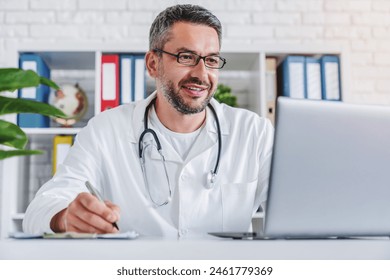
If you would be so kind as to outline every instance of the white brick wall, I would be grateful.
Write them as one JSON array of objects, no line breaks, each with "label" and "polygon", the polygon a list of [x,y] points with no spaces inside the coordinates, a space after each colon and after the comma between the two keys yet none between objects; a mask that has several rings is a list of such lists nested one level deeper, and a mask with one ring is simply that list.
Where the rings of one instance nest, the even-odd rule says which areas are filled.
[{"label": "white brick wall", "polygon": [[65,42],[90,43],[98,43],[111,41],[124,42],[143,42],[147,41],[149,27],[153,19],[162,9],[173,4],[189,2],[202,5],[211,10],[221,19],[224,29],[224,44],[231,44],[298,44],[337,44],[349,50],[351,78],[350,82],[351,98],[353,102],[390,104],[390,67],[390,1],[386,0],[229,0],[221,1],[199,0],[195,1],[169,0],[160,1],[152,0],[63,0],[59,1],[49,0],[0,0],[0,68],[15,63],[9,61],[9,55],[19,43],[34,42],[61,44]]}]

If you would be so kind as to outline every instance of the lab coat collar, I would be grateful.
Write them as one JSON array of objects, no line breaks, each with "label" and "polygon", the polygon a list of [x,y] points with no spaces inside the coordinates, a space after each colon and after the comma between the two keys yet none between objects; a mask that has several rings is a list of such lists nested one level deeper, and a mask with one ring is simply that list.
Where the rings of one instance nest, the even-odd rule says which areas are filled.
[{"label": "lab coat collar", "polygon": [[[209,108],[207,108],[206,125],[205,129],[207,133],[202,133],[199,139],[191,150],[188,159],[189,159],[198,154],[199,154],[217,144],[218,138],[218,131],[215,117]],[[156,91],[144,100],[143,100],[136,103],[133,113],[133,132],[130,136],[130,142],[138,145],[139,138],[144,128],[144,115],[146,108],[149,104],[156,96]],[[222,136],[230,134],[229,123],[225,120],[229,117],[223,114],[223,105],[219,104],[215,99],[211,99],[211,103],[217,114],[220,124]],[[168,161],[183,162],[176,152],[170,150],[171,145],[167,145],[167,143],[162,143],[165,159]],[[155,155],[156,159],[161,159],[160,155],[156,151]],[[162,138],[160,141],[165,142]]]},{"label": "lab coat collar", "polygon": [[133,143],[138,143],[139,138],[141,134],[144,129],[144,116],[146,108],[149,104],[156,96],[156,91],[149,96],[145,99],[137,102],[134,109],[132,118],[132,122],[133,132],[130,136],[130,142]]}]

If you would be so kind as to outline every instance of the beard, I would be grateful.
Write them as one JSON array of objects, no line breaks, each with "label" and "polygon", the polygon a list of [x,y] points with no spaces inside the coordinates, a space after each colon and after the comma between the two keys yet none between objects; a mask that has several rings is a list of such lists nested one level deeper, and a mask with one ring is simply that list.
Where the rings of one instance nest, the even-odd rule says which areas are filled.
[{"label": "beard", "polygon": [[[203,111],[209,103],[214,94],[209,93],[207,97],[197,106],[191,106],[191,104],[187,104],[179,92],[179,89],[177,92],[172,81],[168,81],[162,77],[160,79],[162,87],[161,88],[163,94],[170,104],[179,112],[186,115],[199,113]],[[199,85],[205,85],[211,88],[209,84],[204,83],[197,78],[191,78],[183,81],[181,84],[191,83],[195,83]],[[195,96],[194,99],[198,99]]]}]

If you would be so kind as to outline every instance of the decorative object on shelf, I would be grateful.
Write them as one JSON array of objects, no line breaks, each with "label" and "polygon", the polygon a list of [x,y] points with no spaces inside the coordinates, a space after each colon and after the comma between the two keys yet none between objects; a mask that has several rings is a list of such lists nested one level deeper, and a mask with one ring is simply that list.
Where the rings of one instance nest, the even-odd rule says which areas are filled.
[{"label": "decorative object on shelf", "polygon": [[[32,70],[24,70],[16,68],[0,68],[0,93],[7,91],[12,92],[18,89],[32,87],[36,87],[42,84],[57,89],[59,88],[53,81],[38,75]],[[6,146],[12,149],[0,149],[0,160],[10,157],[36,154],[40,154],[43,152],[36,150],[25,150],[28,139],[24,131],[18,126],[10,122],[0,119],[0,146]],[[35,113],[50,116],[65,117],[66,115],[60,110],[48,104],[26,99],[12,98],[0,96],[0,115],[3,115],[17,113]]]},{"label": "decorative object on shelf", "polygon": [[69,127],[73,125],[83,117],[87,111],[88,107],[88,99],[86,94],[84,90],[77,84],[74,85],[66,84],[59,87],[61,88],[52,93],[49,99],[49,104],[61,110],[66,114],[66,118],[58,117],[53,117],[54,121],[62,125],[62,126]]},{"label": "decorative object on shelf", "polygon": [[221,103],[224,103],[228,105],[233,107],[237,107],[237,97],[233,95],[232,95],[230,87],[223,84],[219,84],[216,91],[214,95],[214,98]]}]

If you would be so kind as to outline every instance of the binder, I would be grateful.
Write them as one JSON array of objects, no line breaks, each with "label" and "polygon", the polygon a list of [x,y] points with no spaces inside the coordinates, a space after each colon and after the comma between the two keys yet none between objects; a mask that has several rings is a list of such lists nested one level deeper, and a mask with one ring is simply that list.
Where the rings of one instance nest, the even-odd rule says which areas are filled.
[{"label": "binder", "polygon": [[111,108],[115,107],[119,105],[119,55],[111,54],[103,54],[101,60],[101,112]]},{"label": "binder", "polygon": [[73,136],[69,135],[56,135],[53,140],[53,157],[52,162],[53,166],[52,167],[52,171],[53,175],[54,175],[59,165],[63,163],[68,153],[73,142]]},{"label": "binder", "polygon": [[320,59],[315,58],[311,57],[306,57],[305,60],[305,68],[306,66],[305,72],[306,76],[305,81],[306,81],[305,88],[305,95],[307,99],[321,100],[322,98],[322,91],[321,70],[321,66]]},{"label": "binder", "polygon": [[121,104],[125,104],[129,103],[133,101],[133,88],[134,82],[133,84],[134,78],[134,62],[133,55],[121,55],[120,58],[120,102]]},{"label": "binder", "polygon": [[[33,70],[39,75],[44,77],[50,79],[50,72],[49,68],[43,59],[39,55],[35,54],[21,54],[19,58],[19,68],[26,70]],[[50,127],[50,118],[47,116],[43,116],[39,114],[27,113],[20,113],[17,117],[17,122],[20,127],[30,128],[39,127]],[[50,87],[43,85],[39,85],[38,87],[24,88],[18,91],[18,97],[21,98],[38,101],[41,102],[48,103],[48,100],[50,92]]]},{"label": "binder", "polygon": [[321,62],[322,84],[322,98],[325,100],[337,100],[335,101],[341,100],[341,85],[340,68],[339,57],[331,55],[326,55],[321,57]]},{"label": "binder", "polygon": [[146,96],[146,78],[145,71],[146,71],[144,55],[134,55],[134,78],[133,101],[143,100]]},{"label": "binder", "polygon": [[278,66],[277,70],[278,90],[278,95],[301,99],[305,98],[305,56],[287,56],[282,63]]},{"label": "binder", "polygon": [[275,117],[276,99],[277,95],[276,88],[276,58],[271,57],[267,57],[269,58],[266,58],[266,90],[267,110],[268,108],[267,116],[271,121],[273,125],[274,123]]}]

